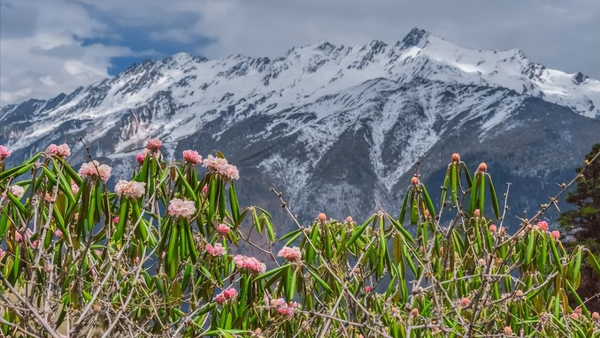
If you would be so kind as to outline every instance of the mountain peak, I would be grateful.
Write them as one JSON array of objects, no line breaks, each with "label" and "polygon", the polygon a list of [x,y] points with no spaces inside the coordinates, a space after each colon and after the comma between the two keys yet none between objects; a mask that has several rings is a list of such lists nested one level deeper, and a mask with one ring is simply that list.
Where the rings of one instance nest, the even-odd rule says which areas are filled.
[{"label": "mountain peak", "polygon": [[409,48],[415,46],[422,46],[426,43],[427,39],[430,35],[430,33],[422,29],[415,27],[405,36],[401,42],[401,45],[405,48]]}]

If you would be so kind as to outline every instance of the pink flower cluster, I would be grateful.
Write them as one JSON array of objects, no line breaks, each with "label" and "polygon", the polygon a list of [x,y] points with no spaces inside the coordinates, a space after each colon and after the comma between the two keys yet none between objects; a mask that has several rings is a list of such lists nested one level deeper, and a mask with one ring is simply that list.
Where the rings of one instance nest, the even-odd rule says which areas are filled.
[{"label": "pink flower cluster", "polygon": [[170,201],[168,208],[169,215],[177,217],[185,218],[189,218],[193,216],[196,212],[195,205],[193,201],[184,200],[177,198],[175,198]]},{"label": "pink flower cluster", "polygon": [[11,193],[16,197],[20,199],[24,194],[24,188],[20,186],[16,185],[14,185],[10,187]]},{"label": "pink flower cluster", "polygon": [[69,146],[65,143],[62,144],[58,146],[54,144],[51,144],[47,147],[45,151],[46,155],[51,156],[57,156],[63,158],[65,158],[71,155],[71,151]]},{"label": "pink flower cluster", "polygon": [[229,288],[223,291],[215,297],[215,300],[217,304],[221,305],[225,303],[226,301],[234,299],[237,297],[237,292],[235,289]]},{"label": "pink flower cluster", "polygon": [[237,255],[234,257],[234,261],[238,269],[246,269],[253,273],[262,273],[266,271],[266,265],[260,262],[255,258],[242,255]]},{"label": "pink flower cluster", "polygon": [[537,227],[541,230],[544,231],[544,232],[548,230],[548,223],[545,221],[540,221],[537,223]]},{"label": "pink flower cluster", "polygon": [[184,161],[185,161],[191,164],[196,165],[202,163],[202,157],[197,151],[193,150],[185,150],[184,152],[183,150],[183,155]]},{"label": "pink flower cluster", "polygon": [[299,248],[297,247],[289,247],[285,246],[278,252],[278,257],[284,257],[285,260],[290,261],[296,262],[301,260],[302,254]]},{"label": "pink flower cluster", "polygon": [[11,155],[11,152],[5,146],[1,145],[0,146],[0,161],[4,161],[3,160]]},{"label": "pink flower cluster", "polygon": [[94,160],[94,161],[87,163],[83,163],[79,171],[80,176],[84,178],[93,178],[100,177],[103,182],[106,183],[110,177],[112,168],[104,164],[100,166],[99,162]]},{"label": "pink flower cluster", "polygon": [[277,312],[285,316],[291,316],[294,314],[294,310],[299,306],[296,302],[286,303],[284,299],[280,298],[276,299],[272,299],[270,303],[270,307],[276,308]]},{"label": "pink flower cluster", "polygon": [[209,171],[216,173],[230,180],[235,180],[239,179],[239,172],[236,166],[229,164],[227,160],[223,158],[214,157],[210,155],[205,159],[203,161],[203,166],[209,169]]},{"label": "pink flower cluster", "polygon": [[554,230],[550,232],[550,236],[555,240],[559,240],[560,238],[560,232],[556,230]]},{"label": "pink flower cluster", "polygon": [[207,251],[211,256],[216,257],[225,255],[225,248],[220,243],[216,243],[214,246],[209,243],[205,246],[206,251]]},{"label": "pink flower cluster", "polygon": [[225,224],[218,224],[216,228],[217,233],[222,234],[220,235],[225,235],[229,234],[230,230],[231,230],[230,227]]},{"label": "pink flower cluster", "polygon": [[76,195],[79,191],[79,187],[73,180],[71,183],[71,187],[73,194],[75,194]]},{"label": "pink flower cluster", "polygon": [[161,149],[162,147],[162,143],[159,139],[155,138],[154,138],[147,140],[146,148],[151,151],[157,151]]},{"label": "pink flower cluster", "polygon": [[136,159],[139,165],[141,166],[144,162],[147,156],[150,152],[148,149],[143,149],[141,152],[136,155]]},{"label": "pink flower cluster", "polygon": [[146,183],[137,182],[135,181],[131,181],[119,180],[115,187],[115,192],[119,195],[125,195],[125,197],[132,199],[137,199],[143,196],[145,192],[145,187]]}]

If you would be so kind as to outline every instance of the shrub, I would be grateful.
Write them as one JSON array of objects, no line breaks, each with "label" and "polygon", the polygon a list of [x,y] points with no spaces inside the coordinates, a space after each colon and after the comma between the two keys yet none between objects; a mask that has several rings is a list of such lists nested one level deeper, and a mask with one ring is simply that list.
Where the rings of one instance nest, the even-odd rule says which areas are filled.
[{"label": "shrub", "polygon": [[[559,240],[559,232],[548,232],[547,225],[537,221],[542,211],[508,230],[487,166],[481,163],[472,177],[457,153],[452,156],[441,192],[442,207],[436,208],[424,184],[416,177],[411,180],[397,218],[381,210],[359,225],[349,216],[342,222],[319,213],[314,222],[277,238],[269,213],[257,206],[243,208],[238,205],[235,182],[240,173],[219,153],[204,159],[204,176],[198,173],[199,153],[184,151],[182,163],[163,161],[160,140],[150,140],[147,149],[136,157],[139,165],[128,181],[120,180],[114,192],[106,186],[112,168],[94,161],[84,164],[78,172],[67,162],[68,153],[55,151],[40,153],[16,167],[6,169],[0,160],[0,240],[3,250],[0,254],[0,329],[5,336],[70,337],[156,337],[241,336],[268,337],[502,337],[519,336],[542,337],[600,337],[600,320],[575,293],[581,282],[581,267],[584,257],[600,271],[597,260],[581,245],[568,254]],[[243,254],[236,249],[242,242],[262,252],[267,262]],[[568,303],[569,294],[578,302],[573,309]],[[264,246],[249,240],[259,235]],[[285,210],[293,217],[281,196],[277,193]],[[11,153],[3,146],[3,158]]]}]

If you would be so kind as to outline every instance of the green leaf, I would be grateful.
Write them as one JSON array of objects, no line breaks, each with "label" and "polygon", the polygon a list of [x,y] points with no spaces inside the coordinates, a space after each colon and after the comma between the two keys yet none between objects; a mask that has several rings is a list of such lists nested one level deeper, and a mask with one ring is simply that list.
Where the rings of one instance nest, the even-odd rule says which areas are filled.
[{"label": "green leaf", "polygon": [[587,258],[586,259],[589,265],[591,265],[598,274],[600,277],[600,264],[592,252],[588,252]]},{"label": "green leaf", "polygon": [[458,186],[459,176],[457,166],[457,164],[453,163],[451,168],[451,187],[452,201],[453,205],[457,206],[458,204],[457,200],[457,196],[458,190],[457,192]]},{"label": "green leaf", "polygon": [[400,214],[398,220],[401,223],[399,224],[403,224],[405,216],[407,206],[408,202],[409,192],[407,189],[407,193],[406,191],[402,204]]},{"label": "green leaf", "polygon": [[347,247],[351,247],[354,243],[362,234],[365,230],[371,221],[373,221],[375,217],[379,217],[376,215],[372,215],[364,224],[354,229],[352,235],[346,244]]},{"label": "green leaf", "polygon": [[235,185],[233,181],[230,182],[229,193],[229,198],[230,206],[234,223],[238,224],[239,216],[239,205],[236,192]]},{"label": "green leaf", "polygon": [[327,292],[331,295],[332,295],[333,297],[334,293],[330,286],[319,276],[318,272],[314,271],[313,272],[313,268],[309,266],[307,266],[307,270],[318,284]]},{"label": "green leaf", "polygon": [[123,197],[121,201],[119,217],[119,221],[117,225],[115,233],[113,238],[115,242],[120,242],[124,233],[126,224],[128,219],[129,209],[129,203],[128,199]]},{"label": "green leaf", "polygon": [[498,219],[499,220],[501,216],[500,211],[498,199],[494,186],[492,182],[491,176],[488,173],[488,184],[490,191],[492,205],[496,219]]},{"label": "green leaf", "polygon": [[424,184],[421,184],[421,187],[423,195],[425,199],[428,210],[432,218],[434,219],[436,215],[435,209],[431,199],[428,193]]},{"label": "green leaf", "polygon": [[185,195],[188,199],[192,200],[195,202],[197,201],[197,197],[193,189],[187,181],[184,176],[179,167],[175,167],[177,171],[178,175],[177,180],[184,188],[186,194]]}]

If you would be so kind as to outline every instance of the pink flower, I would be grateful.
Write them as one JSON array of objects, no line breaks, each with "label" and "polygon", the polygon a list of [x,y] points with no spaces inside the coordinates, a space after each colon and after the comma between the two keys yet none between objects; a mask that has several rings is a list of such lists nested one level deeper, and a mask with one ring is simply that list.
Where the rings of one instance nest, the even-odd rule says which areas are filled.
[{"label": "pink flower", "polygon": [[20,186],[16,185],[14,185],[10,187],[11,192],[15,197],[19,198],[23,197],[24,193],[24,188]]},{"label": "pink flower", "polygon": [[223,291],[224,295],[227,299],[232,299],[237,297],[237,291],[235,289],[229,288]]},{"label": "pink flower", "polygon": [[249,257],[241,255],[237,255],[234,257],[234,261],[238,269],[245,269],[253,273],[262,273],[266,271],[266,264],[259,262],[255,257]]},{"label": "pink flower", "polygon": [[287,316],[292,316],[294,313],[294,309],[298,307],[298,304],[295,302],[293,302],[288,305],[284,299],[282,298],[278,298],[276,299],[271,299],[270,304],[271,307],[276,309],[278,313]]},{"label": "pink flower", "polygon": [[152,138],[147,141],[146,148],[152,151],[157,151],[161,149],[162,147],[162,142],[158,139],[156,138]]},{"label": "pink flower", "polygon": [[552,230],[550,234],[552,238],[555,238],[553,239],[558,240],[560,237],[560,232],[556,230]]},{"label": "pink flower", "polygon": [[208,186],[206,185],[204,185],[202,189],[202,194],[207,194],[208,190]]},{"label": "pink flower", "polygon": [[282,298],[278,298],[276,299],[271,299],[270,304],[271,307],[276,307],[285,306],[286,304],[285,300]]},{"label": "pink flower", "polygon": [[87,163],[83,163],[79,171],[80,176],[84,178],[95,178],[99,177],[105,184],[110,177],[112,168],[107,165],[100,165],[99,162],[94,160],[94,161]]},{"label": "pink flower", "polygon": [[37,249],[39,244],[39,240],[33,240],[35,241],[31,242],[31,246],[36,249]]},{"label": "pink flower", "polygon": [[65,143],[61,144],[62,145],[57,146],[57,151],[56,155],[61,156],[59,157],[65,158],[71,155],[71,150],[69,146]]},{"label": "pink flower", "polygon": [[117,216],[113,218],[113,223],[117,224],[118,222],[119,224],[120,218]]},{"label": "pink flower", "polygon": [[223,235],[227,235],[230,231],[230,227],[225,224],[219,224],[218,226],[217,224],[216,230],[219,234]]},{"label": "pink flower", "polygon": [[193,201],[182,200],[177,198],[175,198],[170,201],[168,208],[169,215],[177,217],[185,218],[189,218],[193,216],[196,212],[195,206]]},{"label": "pink flower", "polygon": [[471,302],[470,299],[466,298],[462,298],[461,300],[461,304],[464,308],[465,307],[469,306]]},{"label": "pink flower", "polygon": [[55,234],[58,238],[62,238],[63,234],[61,230],[59,229],[58,228],[55,232]]},{"label": "pink flower", "polygon": [[213,257],[223,256],[225,253],[225,248],[220,243],[216,243],[214,246],[209,243],[205,246],[206,251]]},{"label": "pink flower", "polygon": [[239,172],[236,166],[230,164],[225,167],[224,172],[222,175],[231,180],[235,180],[239,179]]},{"label": "pink flower", "polygon": [[481,212],[480,209],[475,209],[473,215],[475,218],[479,218],[481,216]]},{"label": "pink flower", "polygon": [[216,158],[211,155],[207,155],[209,156],[203,160],[203,166],[209,169],[210,172],[216,173],[222,176],[227,179],[231,180],[235,179],[239,179],[239,172],[236,166],[229,164],[227,160],[223,158],[216,157]]},{"label": "pink flower", "polygon": [[370,286],[366,286],[365,288],[365,292],[367,293],[371,292],[371,287]]},{"label": "pink flower", "polygon": [[290,261],[297,261],[301,260],[302,254],[299,248],[297,247],[289,247],[285,246],[278,252],[278,257],[284,257],[285,260]]},{"label": "pink flower", "polygon": [[412,177],[411,180],[411,184],[415,186],[417,186],[419,184],[419,180],[418,177]]},{"label": "pink flower", "polygon": [[0,161],[4,161],[3,160],[11,155],[11,152],[4,146],[0,145]]},{"label": "pink flower", "polygon": [[225,303],[226,301],[231,300],[237,297],[237,292],[235,289],[229,288],[223,291],[215,297],[215,300],[217,304],[221,305]]},{"label": "pink flower", "polygon": [[119,180],[115,188],[115,192],[119,195],[125,195],[125,197],[132,199],[136,199],[142,197],[145,192],[145,188],[146,183],[142,183],[134,181],[129,181]]},{"label": "pink flower", "polygon": [[51,156],[58,156],[64,158],[65,158],[71,155],[71,151],[69,146],[65,143],[59,146],[58,146],[54,144],[50,144],[46,149],[45,151],[46,155]]},{"label": "pink flower", "polygon": [[138,163],[140,166],[143,165],[144,162],[149,152],[149,150],[148,149],[144,149],[144,150],[137,154],[136,159]]},{"label": "pink flower", "polygon": [[4,256],[5,252],[1,247],[0,250],[0,259]]},{"label": "pink flower", "polygon": [[194,150],[187,150],[183,151],[183,157],[186,162],[196,165],[202,163],[202,156],[198,154],[198,152]]},{"label": "pink flower", "polygon": [[79,187],[75,182],[71,182],[71,187],[73,194],[75,194],[76,195],[79,191]]},{"label": "pink flower", "polygon": [[22,243],[23,239],[23,238],[19,231],[15,232],[15,239],[17,243]]},{"label": "pink flower", "polygon": [[346,223],[348,224],[353,222],[353,218],[351,216],[347,216],[345,220],[345,224]]},{"label": "pink flower", "polygon": [[224,294],[222,292],[215,297],[216,304],[221,305],[225,303],[226,299]]},{"label": "pink flower", "polygon": [[46,149],[45,151],[46,155],[51,156],[52,156],[56,155],[58,151],[58,147],[54,144],[50,144]]},{"label": "pink flower", "polygon": [[294,312],[294,309],[289,307],[281,307],[277,309],[277,312],[285,316],[293,316]]},{"label": "pink flower", "polygon": [[548,223],[545,221],[539,221],[537,224],[537,225],[541,230],[545,232],[546,231],[548,230]]},{"label": "pink flower", "polygon": [[489,227],[489,231],[492,233],[495,233],[497,230],[497,228],[495,224],[491,224]]}]

